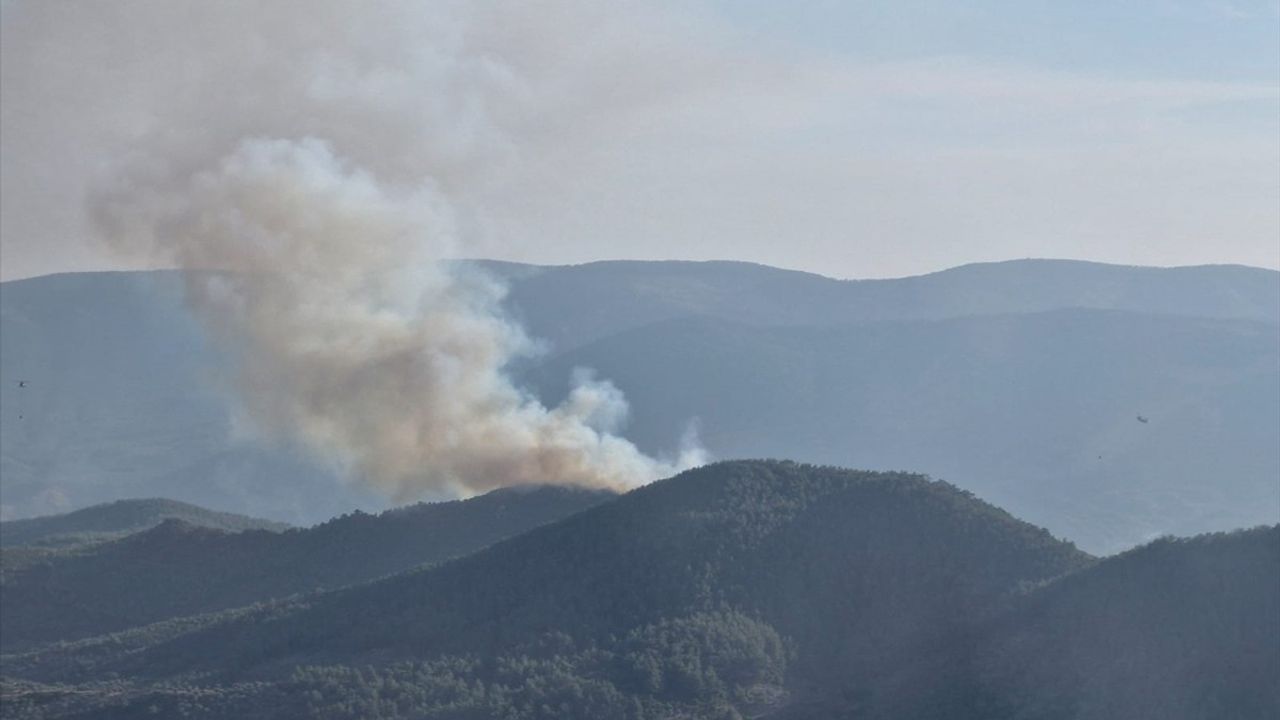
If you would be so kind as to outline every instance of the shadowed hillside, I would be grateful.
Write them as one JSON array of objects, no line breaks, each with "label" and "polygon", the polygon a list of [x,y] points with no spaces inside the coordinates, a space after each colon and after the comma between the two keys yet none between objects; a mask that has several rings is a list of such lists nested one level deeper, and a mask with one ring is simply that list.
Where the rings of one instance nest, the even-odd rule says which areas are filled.
[{"label": "shadowed hillside", "polygon": [[1087,572],[1066,578],[1034,594],[990,633],[980,666],[982,694],[994,700],[992,718],[1069,717],[1090,720],[1119,717],[1182,720],[1197,718],[1266,718],[1280,713],[1280,539],[1280,525],[1268,528],[1184,539],[1164,539],[1106,561]]},{"label": "shadowed hillside", "polygon": [[[205,716],[224,717],[251,681],[278,717],[365,717],[658,718],[693,712],[698,717],[736,717],[744,707],[772,712],[854,677],[871,684],[898,664],[965,646],[977,626],[1020,588],[1088,565],[1089,556],[951,486],[913,475],[868,473],[776,462],[728,462],[682,474],[455,562],[290,604],[205,619],[184,630],[165,625],[9,660],[9,674],[40,682],[89,680],[107,673],[175,680],[211,672],[230,687]],[[160,707],[183,709],[190,690],[163,694]],[[377,668],[356,677],[347,669],[367,664]],[[31,686],[15,686],[13,692],[51,692]]]},{"label": "shadowed hillside", "polygon": [[473,552],[494,542],[569,515],[609,499],[613,493],[568,488],[542,487],[499,490],[471,500],[411,506],[374,515],[356,512],[310,528],[273,532],[254,531],[232,534],[171,519],[153,529],[80,552],[38,556],[5,571],[0,588],[0,634],[6,651],[32,643],[71,639],[115,631],[179,616],[219,610],[321,589],[344,586]]},{"label": "shadowed hillside", "polygon": [[1209,720],[1265,720],[1280,711],[1274,672],[1280,668],[1280,526],[1186,540],[1166,539],[1101,561],[945,483],[903,473],[872,473],[767,461],[722,462],[659,482],[458,560],[333,592],[172,621],[3,658],[7,718],[141,717],[474,720],[826,719],[917,720]]}]

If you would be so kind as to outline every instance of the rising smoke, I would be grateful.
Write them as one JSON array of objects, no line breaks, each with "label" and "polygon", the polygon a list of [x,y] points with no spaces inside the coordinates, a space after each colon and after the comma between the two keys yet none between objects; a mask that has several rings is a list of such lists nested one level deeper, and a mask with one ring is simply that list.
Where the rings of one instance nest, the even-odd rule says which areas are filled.
[{"label": "rising smoke", "polygon": [[136,142],[105,169],[92,195],[91,218],[112,249],[191,271],[188,294],[196,312],[234,362],[230,383],[251,426],[267,436],[298,442],[349,473],[406,500],[438,489],[464,493],[529,482],[631,487],[703,462],[694,442],[669,459],[650,458],[617,434],[627,414],[627,401],[614,385],[580,372],[565,403],[550,409],[513,383],[505,370],[513,359],[533,353],[537,345],[501,312],[502,286],[473,267],[446,262],[502,235],[504,223],[489,191],[521,173],[522,164],[573,131],[555,125],[547,97],[572,105],[594,92],[614,96],[600,108],[643,103],[647,89],[604,87],[590,69],[566,73],[566,56],[547,24],[571,19],[550,14],[504,17],[447,4],[273,2],[145,4],[160,56],[183,62],[184,83],[171,99],[140,98]]}]

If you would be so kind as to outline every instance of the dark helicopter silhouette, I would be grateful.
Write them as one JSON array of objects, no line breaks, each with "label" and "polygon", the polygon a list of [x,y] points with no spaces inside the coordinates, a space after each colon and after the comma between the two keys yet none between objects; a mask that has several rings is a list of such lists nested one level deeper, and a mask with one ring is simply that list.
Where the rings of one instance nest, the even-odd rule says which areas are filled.
[{"label": "dark helicopter silhouette", "polygon": [[[18,420],[25,420],[25,414],[23,411],[22,395],[19,395],[19,407]],[[16,384],[18,388],[22,389],[28,386],[28,380],[18,380]]]}]

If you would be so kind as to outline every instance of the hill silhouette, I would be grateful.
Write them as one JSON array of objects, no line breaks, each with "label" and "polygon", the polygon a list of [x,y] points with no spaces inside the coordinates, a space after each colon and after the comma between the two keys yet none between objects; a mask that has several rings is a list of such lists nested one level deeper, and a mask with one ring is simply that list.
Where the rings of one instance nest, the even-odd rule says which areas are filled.
[{"label": "hill silhouette", "polygon": [[0,545],[7,546],[23,545],[62,546],[113,539],[151,528],[167,520],[178,520],[191,525],[231,532],[250,530],[284,531],[288,524],[230,513],[213,511],[187,503],[158,498],[149,499],[123,500],[102,504],[59,515],[0,522]]}]

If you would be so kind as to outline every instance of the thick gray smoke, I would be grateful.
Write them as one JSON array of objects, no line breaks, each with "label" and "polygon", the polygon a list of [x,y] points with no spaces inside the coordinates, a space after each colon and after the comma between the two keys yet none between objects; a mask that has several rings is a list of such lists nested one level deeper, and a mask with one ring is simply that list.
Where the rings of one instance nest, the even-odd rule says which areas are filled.
[{"label": "thick gray smoke", "polygon": [[557,15],[507,16],[505,26],[487,13],[431,4],[276,2],[264,4],[168,3],[144,6],[153,30],[174,30],[179,38],[157,34],[158,55],[185,62],[187,87],[164,103],[148,95],[139,109],[142,128],[129,154],[104,169],[90,209],[96,225],[113,249],[192,271],[189,294],[196,311],[235,362],[233,386],[249,424],[258,431],[302,444],[402,499],[441,489],[468,492],[526,482],[626,487],[647,482],[703,461],[692,444],[668,459],[650,458],[618,435],[628,404],[615,386],[581,372],[564,404],[549,409],[513,384],[505,370],[512,359],[534,351],[535,344],[499,310],[504,289],[491,278],[443,260],[474,251],[473,239],[502,234],[502,209],[493,207],[489,191],[567,130],[549,122],[548,96],[572,104],[593,93],[617,94],[601,108],[642,101],[643,87],[620,91],[597,85],[589,69],[570,73],[549,25]]}]

